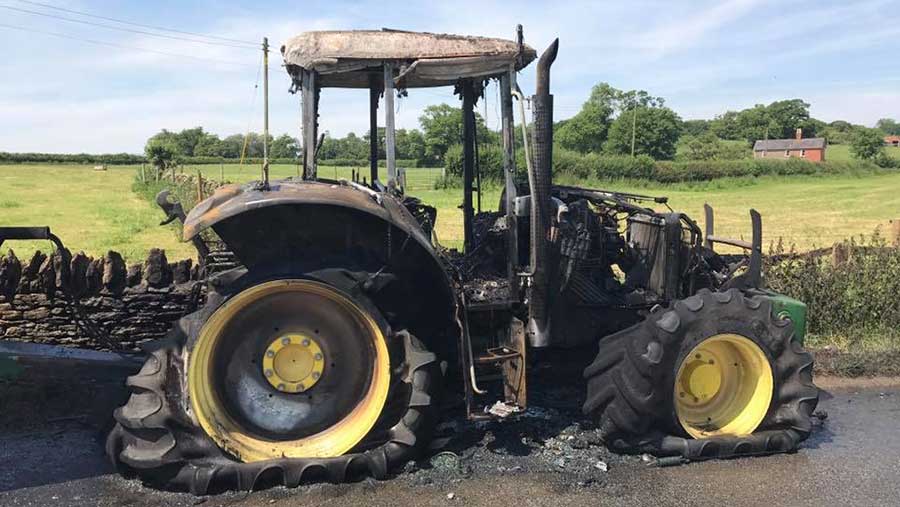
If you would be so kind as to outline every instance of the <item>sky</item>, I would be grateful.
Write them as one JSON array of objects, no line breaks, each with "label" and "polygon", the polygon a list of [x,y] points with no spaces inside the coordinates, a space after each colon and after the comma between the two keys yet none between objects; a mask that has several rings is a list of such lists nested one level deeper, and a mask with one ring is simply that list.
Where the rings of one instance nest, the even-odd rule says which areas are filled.
[{"label": "sky", "polygon": [[[270,71],[270,132],[299,136],[299,97],[288,93],[290,83],[277,50],[287,38],[307,30],[392,28],[410,30],[514,38],[516,24],[523,24],[526,43],[540,52],[558,36],[561,49],[551,75],[556,121],[576,114],[595,83],[607,82],[619,89],[642,89],[662,98],[684,119],[711,118],[723,112],[788,98],[802,98],[811,104],[811,115],[828,122],[840,119],[871,126],[882,117],[900,118],[900,11],[897,0],[825,0],[805,1],[743,0],[519,1],[461,0],[426,2],[382,0],[202,1],[106,1],[0,0],[0,151],[72,153],[142,152],[146,139],[161,129],[177,130],[198,126],[222,136],[262,129],[262,101],[259,75],[261,51],[215,38],[224,45],[179,40],[194,37],[165,31],[169,39],[131,31],[155,31],[48,8],[35,2],[99,16],[249,42],[268,37],[273,48]],[[335,136],[364,132],[368,127],[367,91],[325,89],[320,101],[321,129]],[[416,128],[421,111],[431,103],[459,103],[449,87],[412,91],[397,104],[397,128]],[[495,129],[499,119],[497,87],[491,84],[477,109]],[[527,95],[533,92],[534,63],[522,71],[518,82]],[[120,30],[64,20],[60,17],[125,28]],[[60,35],[110,44],[93,44]]]}]

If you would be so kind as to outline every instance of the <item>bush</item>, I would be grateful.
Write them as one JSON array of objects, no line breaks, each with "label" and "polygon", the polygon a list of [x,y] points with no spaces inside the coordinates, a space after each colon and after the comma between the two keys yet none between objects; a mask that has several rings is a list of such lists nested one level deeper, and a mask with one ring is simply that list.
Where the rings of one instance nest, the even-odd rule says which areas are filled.
[{"label": "bush", "polygon": [[752,158],[752,151],[748,143],[741,141],[723,141],[710,131],[700,136],[682,135],[678,142],[679,147],[676,161],[688,160],[692,161],[703,160],[736,160]]},{"label": "bush", "polygon": [[[478,156],[479,166],[483,180],[491,180],[498,181],[503,178],[503,152],[502,147],[495,145],[480,145],[478,148]],[[463,172],[463,150],[461,145],[457,144],[450,147],[445,154],[444,159],[444,166],[448,177],[453,176],[460,177]]]},{"label": "bush", "polygon": [[[647,180],[662,183],[676,183],[708,181],[721,178],[733,178],[771,176],[842,174],[877,171],[879,166],[888,167],[899,162],[886,156],[874,162],[852,161],[840,161],[812,162],[798,158],[778,159],[699,160],[679,161],[655,161],[645,154],[636,157],[600,155],[591,153],[585,154],[555,146],[553,153],[553,173],[557,176],[570,176],[576,179],[588,179],[594,177],[601,179],[632,179]],[[479,146],[479,158],[482,170],[482,177],[487,180],[498,180],[502,178],[503,152],[499,145]],[[448,176],[460,177],[462,173],[462,145],[456,145],[449,148],[444,160]],[[517,172],[523,173],[526,167],[523,150],[517,150],[516,157]]]},{"label": "bush", "polygon": [[[179,160],[182,164],[188,165],[225,164],[237,164],[241,161],[239,158],[235,159],[213,156],[192,156],[190,157],[180,157]],[[270,165],[276,164],[291,165],[296,165],[301,162],[295,158],[269,158]],[[245,157],[243,163],[249,165],[262,165],[263,159],[259,157]]]},{"label": "bush", "polygon": [[817,163],[795,158],[784,160],[752,159],[728,161],[718,161],[656,162],[653,175],[649,178],[657,182],[668,183],[699,181],[707,181],[719,178],[734,177],[782,176],[797,175],[842,174],[878,170],[877,166],[871,163],[849,162],[821,162]]},{"label": "bush", "polygon": [[462,187],[462,180],[460,175],[455,175],[447,173],[443,173],[440,177],[436,178],[433,184],[433,189],[436,190],[457,189]]},{"label": "bush", "polygon": [[[319,160],[317,165],[324,166],[351,167],[369,167],[369,159],[328,159],[326,160]],[[396,159],[396,163],[397,167],[410,168],[420,167],[418,160],[412,159]],[[386,167],[386,160],[378,160],[378,167]]]},{"label": "bush", "polygon": [[[134,165],[148,162],[147,156],[126,153],[114,154],[60,154],[38,153],[18,153],[0,152],[0,164],[30,164],[34,163],[55,164],[97,164],[120,165]],[[215,156],[190,156],[177,158],[181,164],[193,165],[216,164],[237,164],[241,160]],[[341,166],[368,167],[369,163],[367,159],[335,159],[331,160],[319,160],[318,164],[322,166]],[[398,167],[410,168],[423,167],[416,159],[396,159]],[[270,164],[296,165],[300,163],[300,159],[292,158],[269,158]],[[262,164],[262,158],[256,157],[249,157],[244,159],[244,164],[255,165]],[[386,160],[379,160],[379,167],[385,167]]]},{"label": "bush", "polygon": [[146,161],[146,157],[140,155],[124,153],[112,154],[63,154],[41,153],[18,153],[0,152],[0,164],[53,163],[66,164],[105,164],[116,165],[139,164]]},{"label": "bush", "polygon": [[896,303],[900,291],[900,248],[891,246],[876,232],[872,237],[844,242],[847,261],[836,266],[830,255],[817,255],[813,253],[802,255],[784,254],[781,245],[775,248],[765,268],[766,280],[770,288],[805,302],[809,306],[808,328],[811,333],[821,335],[847,335],[854,332],[865,331],[869,333],[900,329],[900,304]]},{"label": "bush", "polygon": [[875,157],[874,163],[881,168],[892,169],[900,168],[900,159],[894,158],[887,153],[883,150]]},{"label": "bush", "polygon": [[874,160],[884,153],[883,133],[879,129],[859,128],[852,134],[850,150],[852,155],[856,158],[862,160]]}]

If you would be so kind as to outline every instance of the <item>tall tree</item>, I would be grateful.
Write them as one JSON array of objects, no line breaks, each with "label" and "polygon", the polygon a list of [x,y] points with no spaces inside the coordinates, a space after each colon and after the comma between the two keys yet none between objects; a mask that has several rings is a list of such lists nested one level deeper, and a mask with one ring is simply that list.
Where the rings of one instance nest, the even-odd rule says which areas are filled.
[{"label": "tall tree", "polygon": [[771,117],[766,106],[758,104],[750,108],[746,109],[739,112],[736,117],[736,124],[741,138],[751,142],[760,139],[776,139],[783,138],[780,125]]},{"label": "tall tree", "polygon": [[224,145],[222,140],[216,135],[209,133],[204,133],[193,149],[193,156],[201,156],[224,157]]},{"label": "tall tree", "polygon": [[180,155],[187,156],[193,156],[195,147],[205,135],[202,127],[194,127],[196,128],[185,129],[179,132],[176,136],[175,140],[179,150]]},{"label": "tall tree", "polygon": [[[766,111],[773,124],[778,131],[778,138],[793,138],[796,129],[801,128],[814,130],[814,126],[809,122],[810,118],[809,111],[810,104],[800,99],[790,99],[773,102],[766,107]],[[770,131],[770,138],[776,137]],[[813,130],[809,135],[815,135]]]},{"label": "tall tree", "polygon": [[742,135],[738,123],[738,112],[732,111],[726,111],[724,114],[718,115],[711,121],[710,128],[715,135],[721,139],[734,140],[742,139]]},{"label": "tall tree", "polygon": [[166,169],[175,165],[178,161],[178,154],[179,148],[173,139],[167,139],[163,137],[162,138],[150,139],[145,146],[145,154],[148,160],[156,169],[158,178],[164,173]]},{"label": "tall tree", "polygon": [[240,157],[244,142],[244,136],[240,134],[233,134],[223,139],[221,147],[220,156],[227,158],[236,159]]},{"label": "tall tree", "polygon": [[888,135],[900,135],[900,123],[896,120],[888,118],[882,118],[877,121],[876,127]]},{"label": "tall tree", "polygon": [[[461,108],[456,108],[446,104],[427,106],[419,120],[423,133],[426,157],[434,161],[441,161],[449,147],[462,142],[463,121]],[[496,133],[488,130],[482,117],[476,112],[476,123],[477,141],[484,145],[497,142],[498,137]]]},{"label": "tall tree", "polygon": [[300,145],[299,140],[287,134],[283,134],[273,140],[269,152],[270,158],[275,158],[294,159],[298,157],[300,149]]},{"label": "tall tree", "polygon": [[396,145],[397,157],[401,159],[420,160],[425,158],[425,154],[426,148],[424,135],[419,130],[413,129],[399,129],[396,133]]},{"label": "tall tree", "polygon": [[615,154],[631,154],[632,135],[634,135],[635,154],[644,154],[656,159],[668,160],[674,158],[676,151],[676,146],[681,130],[681,120],[675,112],[665,107],[652,107],[640,106],[633,110],[626,111],[619,115],[610,127],[608,139],[604,146],[604,151]]},{"label": "tall tree", "polygon": [[598,153],[602,150],[603,143],[606,141],[609,127],[611,123],[612,107],[596,102],[588,101],[577,114],[568,120],[557,129],[555,129],[554,138],[563,148],[574,150],[583,153],[591,152]]},{"label": "tall tree", "polygon": [[884,148],[883,134],[880,130],[868,128],[860,128],[853,134],[850,148],[851,152],[855,158],[863,160],[877,160],[883,152]]},{"label": "tall tree", "polygon": [[694,119],[692,120],[685,120],[682,124],[682,131],[684,135],[701,136],[711,131],[711,121],[702,119]]},{"label": "tall tree", "polygon": [[638,106],[647,108],[662,107],[665,102],[663,98],[653,96],[643,90],[633,90],[625,91],[615,88],[608,83],[602,82],[594,86],[587,101],[583,104],[582,109],[574,116],[561,125],[555,133],[555,139],[562,147],[585,153],[590,152],[599,153],[607,139],[614,115]]}]

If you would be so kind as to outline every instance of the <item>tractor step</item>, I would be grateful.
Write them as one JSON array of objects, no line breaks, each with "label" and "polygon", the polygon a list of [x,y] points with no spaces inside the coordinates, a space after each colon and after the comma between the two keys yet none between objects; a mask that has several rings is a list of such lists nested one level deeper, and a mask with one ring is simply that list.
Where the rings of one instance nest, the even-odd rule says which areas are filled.
[{"label": "tractor step", "polygon": [[481,365],[501,363],[509,361],[518,360],[524,353],[507,347],[496,347],[488,349],[484,354],[476,355],[474,359],[476,364]]},{"label": "tractor step", "polygon": [[[506,335],[500,345],[469,356],[471,363],[467,368],[466,397],[467,415],[469,419],[478,420],[507,417],[512,414],[520,412],[526,408],[527,400],[526,377],[526,347],[524,325],[520,320],[512,318]],[[502,385],[502,396],[497,392],[500,388],[487,389],[488,385]]]}]

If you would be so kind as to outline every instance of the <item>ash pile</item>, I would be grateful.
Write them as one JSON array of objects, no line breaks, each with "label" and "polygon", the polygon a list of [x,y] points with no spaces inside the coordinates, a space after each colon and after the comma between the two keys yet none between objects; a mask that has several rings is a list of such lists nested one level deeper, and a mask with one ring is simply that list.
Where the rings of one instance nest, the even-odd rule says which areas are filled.
[{"label": "ash pile", "polygon": [[[584,399],[584,389],[580,365],[576,356],[583,355],[572,351],[543,358],[529,380],[529,407],[524,411],[499,420],[472,422],[455,408],[448,408],[445,422],[439,425],[436,431],[431,455],[417,462],[409,464],[397,477],[419,487],[465,487],[466,480],[475,477],[505,476],[536,473],[549,474],[561,487],[570,488],[598,487],[607,484],[610,470],[620,467],[651,463],[647,457],[614,454],[605,447],[594,423],[582,414],[581,405]],[[559,382],[559,364],[554,368],[551,363],[565,363],[570,374],[563,382]],[[558,380],[552,383],[551,375]]]}]

